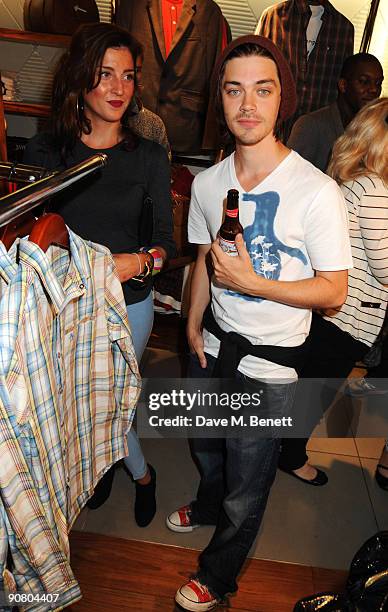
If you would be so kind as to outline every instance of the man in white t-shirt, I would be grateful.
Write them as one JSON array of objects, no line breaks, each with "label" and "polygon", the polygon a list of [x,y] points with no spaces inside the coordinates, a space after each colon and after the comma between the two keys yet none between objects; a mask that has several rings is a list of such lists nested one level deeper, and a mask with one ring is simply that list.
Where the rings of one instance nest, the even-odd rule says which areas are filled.
[{"label": "man in white t-shirt", "polygon": [[[312,308],[338,307],[345,301],[347,290],[347,269],[352,265],[344,199],[335,182],[283,145],[277,137],[282,122],[294,113],[296,101],[295,88],[289,66],[280,52],[269,39],[251,35],[234,40],[221,55],[216,71],[218,111],[225,131],[235,142],[235,152],[219,164],[197,175],[193,183],[189,222],[189,241],[198,245],[198,254],[193,275],[187,334],[194,360],[190,370],[193,377],[219,376],[240,378],[245,391],[263,390],[269,408],[277,414],[287,414],[292,404],[294,384],[310,326]],[[216,524],[216,530],[211,541],[199,557],[199,569],[195,577],[177,591],[176,600],[185,610],[212,610],[229,593],[237,590],[236,580],[258,531],[275,474],[280,443],[279,439],[249,437],[192,440],[192,450],[200,468],[201,480],[196,500],[169,515],[166,525],[175,532],[186,532],[204,524]],[[240,192],[240,220],[245,232],[236,239],[238,256],[232,257],[222,251],[216,239],[223,217],[223,204],[227,191],[232,188]],[[206,261],[210,252],[213,261],[214,273],[209,287]]]}]

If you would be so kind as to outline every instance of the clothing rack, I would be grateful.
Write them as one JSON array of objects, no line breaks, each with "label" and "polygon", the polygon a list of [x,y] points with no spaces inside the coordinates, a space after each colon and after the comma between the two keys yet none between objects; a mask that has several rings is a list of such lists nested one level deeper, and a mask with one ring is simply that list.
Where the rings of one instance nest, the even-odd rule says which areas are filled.
[{"label": "clothing rack", "polygon": [[27,165],[16,162],[0,161],[0,178],[12,183],[22,183],[31,184],[47,176],[51,176],[53,172],[46,169],[46,168],[38,166]]},{"label": "clothing rack", "polygon": [[65,189],[72,184],[107,164],[107,155],[99,153],[81,163],[71,167],[61,172],[56,172],[6,196],[0,198],[0,227],[6,225],[10,222],[41,204],[45,200],[55,194]]}]

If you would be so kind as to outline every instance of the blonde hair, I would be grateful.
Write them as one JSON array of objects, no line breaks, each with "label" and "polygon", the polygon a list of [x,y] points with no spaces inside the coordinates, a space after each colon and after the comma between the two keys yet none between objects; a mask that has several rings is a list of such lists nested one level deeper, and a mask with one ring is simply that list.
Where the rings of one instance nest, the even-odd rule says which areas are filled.
[{"label": "blonde hair", "polygon": [[378,175],[388,186],[388,97],[373,101],[362,108],[348,125],[344,134],[335,143],[327,173],[331,176],[340,184],[363,175]]}]

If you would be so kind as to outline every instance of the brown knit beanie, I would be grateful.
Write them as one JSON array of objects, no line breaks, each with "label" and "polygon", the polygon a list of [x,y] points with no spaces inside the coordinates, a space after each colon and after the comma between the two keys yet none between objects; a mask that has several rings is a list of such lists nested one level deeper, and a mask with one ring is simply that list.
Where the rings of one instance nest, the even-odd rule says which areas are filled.
[{"label": "brown knit beanie", "polygon": [[267,50],[270,55],[277,66],[281,85],[281,101],[279,111],[279,116],[282,120],[286,120],[294,114],[297,104],[297,97],[294,79],[289,65],[281,52],[278,48],[270,39],[257,35],[246,35],[234,39],[224,50],[217,60],[213,74],[215,78],[214,86],[218,81],[222,67],[228,59],[229,56],[235,48],[248,43],[254,44]]}]

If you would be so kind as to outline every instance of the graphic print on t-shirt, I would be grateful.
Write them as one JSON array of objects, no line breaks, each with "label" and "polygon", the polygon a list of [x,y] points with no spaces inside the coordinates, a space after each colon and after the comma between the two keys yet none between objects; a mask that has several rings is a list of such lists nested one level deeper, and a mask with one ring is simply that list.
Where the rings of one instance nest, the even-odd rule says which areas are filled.
[{"label": "graphic print on t-shirt", "polygon": [[[278,193],[271,191],[261,194],[251,194],[247,193],[243,194],[243,201],[253,201],[256,205],[253,223],[244,229],[244,240],[252,262],[253,267],[256,273],[267,279],[274,280],[278,280],[281,272],[281,263],[280,252],[285,253],[291,257],[296,257],[305,265],[307,265],[307,260],[303,252],[298,248],[289,247],[280,241],[275,234],[274,225],[276,215],[280,200]],[[243,295],[227,290],[226,294],[237,296],[244,300],[255,301],[262,301],[264,298]]]}]

